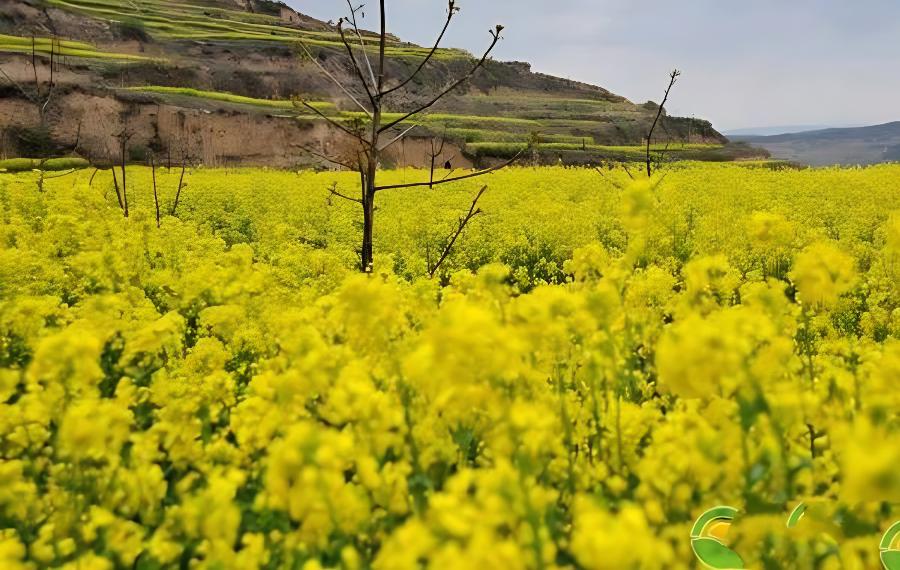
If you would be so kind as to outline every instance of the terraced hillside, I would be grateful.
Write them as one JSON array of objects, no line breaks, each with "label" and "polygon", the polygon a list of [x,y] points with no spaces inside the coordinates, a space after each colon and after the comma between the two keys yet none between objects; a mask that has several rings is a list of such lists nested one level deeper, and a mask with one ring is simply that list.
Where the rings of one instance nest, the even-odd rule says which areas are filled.
[{"label": "terraced hillside", "polygon": [[[0,120],[0,157],[76,153],[97,160],[110,159],[120,134],[128,130],[128,153],[137,161],[151,153],[169,156],[189,153],[206,164],[255,164],[290,167],[313,160],[303,149],[309,145],[340,146],[342,141],[324,121],[292,102],[296,96],[319,102],[320,109],[344,122],[358,120],[347,97],[301,54],[306,50],[336,77],[351,84],[349,61],[334,27],[267,0],[23,0],[0,8]],[[635,156],[657,108],[652,102],[639,106],[602,88],[531,72],[529,64],[491,62],[472,80],[420,120],[414,135],[388,159],[400,165],[422,164],[430,137],[441,136],[450,140],[441,159],[462,165],[507,156],[531,143],[534,161],[580,163]],[[665,117],[658,142],[674,157],[728,159],[747,150],[723,146],[726,141],[707,121]],[[471,65],[471,55],[458,49],[441,49],[419,79],[390,103],[398,113],[444,85]],[[417,66],[428,50],[391,37],[388,76],[405,77]]]}]

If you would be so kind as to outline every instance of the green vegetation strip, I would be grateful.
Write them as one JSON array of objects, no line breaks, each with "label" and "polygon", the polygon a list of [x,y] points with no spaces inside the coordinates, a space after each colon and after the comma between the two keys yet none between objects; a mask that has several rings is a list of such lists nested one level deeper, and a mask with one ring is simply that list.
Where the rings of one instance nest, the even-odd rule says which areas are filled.
[{"label": "green vegetation strip", "polygon": [[[174,40],[189,39],[215,41],[259,41],[288,43],[301,41],[313,47],[326,47],[343,49],[339,34],[333,31],[318,31],[302,30],[281,24],[280,18],[274,16],[253,14],[208,6],[158,0],[131,0],[126,7],[120,2],[97,0],[45,0],[50,4],[59,8],[140,29],[154,37]],[[428,53],[428,49],[392,40],[387,48],[387,55],[397,58],[423,57]],[[436,59],[452,59],[471,56],[462,50],[442,49],[436,55]],[[368,41],[365,48],[374,54],[377,50],[375,41]]]},{"label": "green vegetation strip", "polygon": [[[249,105],[286,110],[291,110],[297,108],[291,100],[262,99],[242,96],[226,92],[207,91],[190,88],[158,86],[140,86],[127,88],[132,91],[191,97],[229,103]],[[330,102],[311,102],[310,105],[325,113],[336,113],[336,107]]]},{"label": "green vegetation strip", "polygon": [[44,160],[43,163],[40,159],[19,158],[0,160],[0,172],[23,172],[38,169],[46,171],[59,171],[80,168],[84,168],[89,166],[89,162],[81,158],[67,157]]},{"label": "green vegetation strip", "polygon": [[[646,152],[645,146],[636,145],[622,146],[598,145],[591,136],[582,137],[561,133],[542,133],[548,122],[512,117],[485,116],[439,113],[417,116],[406,124],[417,124],[428,129],[437,136],[444,132],[451,139],[465,141],[468,150],[476,154],[504,156],[513,154],[527,147],[533,137],[537,137],[540,149],[552,151],[582,151],[606,154],[615,154],[638,158]],[[289,100],[252,98],[225,92],[200,90],[191,88],[159,86],[137,86],[127,90],[169,96],[179,96],[233,104],[240,104],[286,111],[301,119],[319,120],[316,116],[309,113]],[[368,118],[364,113],[353,111],[339,111],[333,103],[319,101],[309,103],[323,113],[341,121],[364,121]],[[721,148],[718,144],[675,143],[668,145],[654,145],[651,150],[677,153],[688,151],[711,150]],[[403,117],[402,113],[384,113],[384,119],[389,122]]]},{"label": "green vegetation strip", "polygon": [[[646,153],[646,147],[641,145],[619,146],[588,144],[557,142],[538,143],[538,149],[555,150],[583,150],[613,153]],[[484,142],[482,143],[472,143],[468,145],[469,149],[479,151],[484,154],[494,151],[503,153],[519,151],[527,148],[528,142],[508,143]],[[663,145],[652,145],[651,150],[657,152],[671,152],[675,153],[692,150],[709,150],[722,148],[722,145],[714,144],[687,144],[673,143],[667,147]]]},{"label": "green vegetation strip", "polygon": [[64,40],[57,40],[49,38],[35,38],[32,45],[32,37],[25,37],[0,34],[0,52],[24,53],[30,54],[33,48],[39,56],[48,56],[52,51],[62,56],[84,58],[120,60],[125,61],[144,61],[152,59],[136,55],[101,51],[87,43]]}]

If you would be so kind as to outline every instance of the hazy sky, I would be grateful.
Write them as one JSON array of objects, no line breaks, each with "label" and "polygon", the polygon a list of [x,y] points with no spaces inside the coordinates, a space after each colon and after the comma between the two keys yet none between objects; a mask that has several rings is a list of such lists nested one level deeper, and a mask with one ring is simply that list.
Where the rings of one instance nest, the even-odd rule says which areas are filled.
[{"label": "hazy sky", "polygon": [[[498,22],[507,27],[495,59],[530,61],[537,71],[597,84],[634,101],[660,100],[668,71],[677,66],[685,74],[667,106],[672,114],[709,118],[719,130],[782,125],[860,125],[900,120],[900,2],[889,0],[701,0],[459,0],[462,9],[445,44],[481,53],[489,40],[488,29]],[[443,23],[447,0],[387,0],[389,30],[406,40],[429,45]],[[287,0],[300,11],[326,21],[346,14],[346,0]],[[368,2],[366,28],[376,28],[376,0],[355,0]]]}]

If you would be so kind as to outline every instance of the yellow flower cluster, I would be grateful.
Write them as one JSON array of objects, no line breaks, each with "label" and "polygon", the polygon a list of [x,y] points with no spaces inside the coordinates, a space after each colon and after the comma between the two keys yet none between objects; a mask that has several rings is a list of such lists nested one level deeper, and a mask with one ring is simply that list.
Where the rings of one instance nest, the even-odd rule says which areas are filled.
[{"label": "yellow flower cluster", "polygon": [[[661,179],[633,182],[623,173],[557,168],[508,170],[493,175],[482,208],[434,280],[425,275],[475,185],[385,195],[376,220],[377,273],[355,274],[356,208],[329,200],[328,181],[353,184],[353,175],[243,171],[194,171],[178,212],[156,227],[148,170],[129,172],[132,217],[123,220],[107,173],[81,173],[47,181],[39,193],[33,174],[0,175],[0,568],[291,569],[556,568],[619,569],[695,568],[688,534],[697,515],[724,503],[741,509],[731,545],[753,568],[877,568],[879,537],[900,515],[900,221],[896,165],[859,170],[775,171],[730,165],[684,165]],[[789,532],[782,517],[799,501],[815,501],[817,514]],[[162,201],[169,201],[179,173],[157,172]],[[422,176],[413,170],[385,173],[398,182]]]}]

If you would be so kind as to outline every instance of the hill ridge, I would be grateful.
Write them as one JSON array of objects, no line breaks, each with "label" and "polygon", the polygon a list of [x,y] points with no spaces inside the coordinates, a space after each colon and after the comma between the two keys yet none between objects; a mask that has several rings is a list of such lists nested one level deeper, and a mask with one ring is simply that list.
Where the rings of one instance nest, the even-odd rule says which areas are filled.
[{"label": "hill ridge", "polygon": [[[340,114],[352,110],[345,95],[318,72],[315,66],[298,58],[296,43],[301,40],[331,73],[350,84],[347,58],[334,27],[270,0],[130,0],[128,11],[118,0],[25,0],[13,6],[0,6],[0,33],[12,39],[0,42],[0,59],[18,81],[29,82],[30,34],[51,35],[89,44],[89,49],[64,53],[57,78],[58,92],[52,111],[57,123],[52,130],[57,149],[73,143],[75,117],[81,117],[81,154],[102,154],[110,136],[127,118],[136,131],[135,154],[171,152],[172,139],[192,139],[203,162],[291,166],[303,162],[296,147],[298,138],[319,145],[333,144],[336,134],[303,113],[282,107],[276,117],[262,105],[245,105],[228,99],[229,94],[260,100],[287,100],[297,95],[335,105]],[[472,160],[508,153],[508,145],[538,140],[558,146],[546,149],[546,160],[580,163],[597,159],[589,147],[640,145],[657,107],[650,103],[638,105],[599,86],[532,71],[530,63],[490,61],[467,85],[447,98],[436,112],[451,116],[442,125],[430,124],[418,136],[448,133],[452,139],[451,152]],[[396,99],[397,111],[409,106],[465,70],[473,56],[459,49],[442,49],[404,98]],[[698,153],[697,145],[707,145],[711,151],[727,142],[707,121],[665,116],[665,129],[674,152]],[[0,150],[28,151],[17,131],[34,128],[35,118],[19,98],[0,102],[0,113],[13,121],[0,135],[5,141]],[[404,78],[428,50],[393,37],[388,52],[388,74]],[[479,118],[495,116],[525,119],[532,123],[506,124],[486,130]],[[97,116],[96,108],[105,108],[114,126],[103,129],[83,119]],[[133,90],[153,86],[207,93],[210,97],[184,94]],[[418,158],[394,157],[398,164],[417,164]],[[43,58],[50,56],[44,41]]]},{"label": "hill ridge", "polygon": [[765,136],[735,136],[732,140],[753,144],[766,149],[775,157],[815,166],[822,166],[834,164],[851,165],[864,165],[890,161],[900,161],[900,120],[862,127],[830,128],[802,132]]}]

